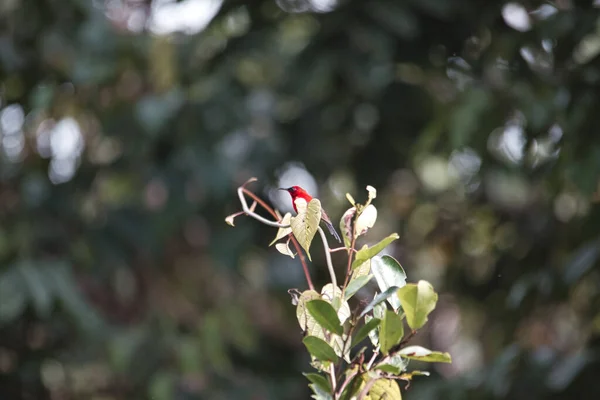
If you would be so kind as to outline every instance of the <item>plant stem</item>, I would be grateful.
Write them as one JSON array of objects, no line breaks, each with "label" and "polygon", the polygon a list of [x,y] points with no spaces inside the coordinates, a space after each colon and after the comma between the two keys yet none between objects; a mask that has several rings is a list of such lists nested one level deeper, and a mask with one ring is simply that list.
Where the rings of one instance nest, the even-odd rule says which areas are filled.
[{"label": "plant stem", "polygon": [[335,370],[335,366],[332,362],[330,365],[330,376],[332,387],[332,392],[335,393],[336,385],[337,385],[336,381]]},{"label": "plant stem", "polygon": [[[346,275],[342,289],[342,299],[344,298],[345,290],[349,281],[350,276],[351,274],[351,270],[352,260],[354,252],[354,248],[356,243],[356,235],[353,233],[352,236],[352,240],[350,249],[348,251],[348,259]],[[351,224],[352,233],[353,232],[354,232],[354,224]]]},{"label": "plant stem", "polygon": [[376,379],[375,378],[371,378],[359,394],[357,398],[357,400],[362,400],[368,393],[376,381]]},{"label": "plant stem", "polygon": [[355,369],[357,370],[353,372],[348,375],[340,387],[338,391],[335,395],[335,399],[339,399],[341,396],[344,390],[352,380],[358,373],[358,369]]},{"label": "plant stem", "polygon": [[[289,234],[291,240],[299,257],[307,282],[308,286],[310,290],[315,290],[314,286],[309,273],[307,264],[306,259],[299,244],[293,234]],[[278,219],[277,213],[261,199],[252,192],[244,187],[237,189],[252,198],[256,202],[275,218]],[[242,203],[242,207],[244,208],[245,198]],[[240,199],[244,198],[243,197],[240,192]]]},{"label": "plant stem", "polygon": [[[318,230],[322,239],[325,251],[325,255],[327,264],[331,279],[331,282],[335,289],[337,286],[337,281],[333,267],[331,259],[330,251],[327,240],[326,236],[322,228],[319,225]],[[335,295],[335,290],[334,293]]]}]

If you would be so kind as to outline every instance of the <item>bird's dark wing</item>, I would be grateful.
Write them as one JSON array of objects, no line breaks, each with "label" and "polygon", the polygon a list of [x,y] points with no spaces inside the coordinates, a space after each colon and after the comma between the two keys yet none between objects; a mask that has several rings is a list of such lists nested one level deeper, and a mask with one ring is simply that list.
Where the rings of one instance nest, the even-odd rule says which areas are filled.
[{"label": "bird's dark wing", "polygon": [[333,226],[330,219],[323,209],[322,212],[321,218],[323,222],[328,229],[330,233],[337,241],[341,243],[341,239],[340,237]]}]

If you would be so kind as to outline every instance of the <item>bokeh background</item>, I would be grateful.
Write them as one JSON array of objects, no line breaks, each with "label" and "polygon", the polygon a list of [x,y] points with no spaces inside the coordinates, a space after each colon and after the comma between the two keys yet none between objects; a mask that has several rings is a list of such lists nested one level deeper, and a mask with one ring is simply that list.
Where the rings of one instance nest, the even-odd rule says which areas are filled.
[{"label": "bokeh background", "polygon": [[[362,202],[367,184],[378,188],[379,222],[363,242],[373,242],[395,231],[402,236],[388,252],[402,262],[410,281],[429,279],[440,293],[438,308],[413,343],[452,353],[453,365],[415,365],[432,371],[432,377],[415,380],[404,399],[600,399],[600,136],[600,1],[359,0],[1,0],[0,15],[0,399],[155,399],[307,399],[310,393],[301,371],[311,371],[287,289],[307,289],[299,263],[267,247],[276,231],[240,216],[232,229],[223,218],[240,209],[234,188],[253,175],[260,179],[249,187],[283,211],[287,206],[271,190],[280,184],[303,184],[319,197],[335,220],[347,209],[346,191]],[[310,274],[319,288],[327,282],[327,272],[317,243]],[[341,277],[343,257],[335,255]]]}]

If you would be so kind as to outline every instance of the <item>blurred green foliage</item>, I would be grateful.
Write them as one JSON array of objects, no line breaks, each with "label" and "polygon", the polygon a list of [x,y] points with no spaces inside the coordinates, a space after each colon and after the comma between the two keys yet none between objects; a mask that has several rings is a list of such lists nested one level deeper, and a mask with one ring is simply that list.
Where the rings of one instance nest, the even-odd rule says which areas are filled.
[{"label": "blurred green foliage", "polygon": [[[600,141],[596,136],[600,121],[600,9],[597,1],[517,1],[506,3],[469,0],[261,0],[257,1],[5,0],[0,3],[0,395],[7,399],[301,399],[309,396],[302,372],[308,363],[286,289],[305,285],[299,264],[266,248],[275,232],[240,219],[235,230],[222,223],[225,216],[238,210],[234,189],[252,175],[272,183],[290,160],[300,162],[317,178],[320,198],[332,218],[339,218],[347,204],[343,194],[372,183],[379,191],[380,226],[372,234],[401,231],[401,238],[392,251],[414,279],[429,279],[440,293],[440,302],[419,342],[453,354],[453,364],[434,367],[438,379],[416,380],[404,396],[408,399],[571,399],[599,399],[600,258]],[[328,279],[324,262],[315,252],[313,279],[321,284]]]}]

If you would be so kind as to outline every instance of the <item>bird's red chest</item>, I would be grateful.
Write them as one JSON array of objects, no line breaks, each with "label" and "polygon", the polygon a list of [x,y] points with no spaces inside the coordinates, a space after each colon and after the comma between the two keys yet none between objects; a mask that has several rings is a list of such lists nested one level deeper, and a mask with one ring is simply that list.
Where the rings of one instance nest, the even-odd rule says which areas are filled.
[{"label": "bird's red chest", "polygon": [[301,198],[305,200],[307,203],[311,201],[312,199],[312,195],[311,197],[308,193],[304,192],[305,193],[297,193],[294,195],[293,196],[292,201],[292,205],[295,212],[297,213],[297,208],[295,202],[295,201],[297,198]]}]

